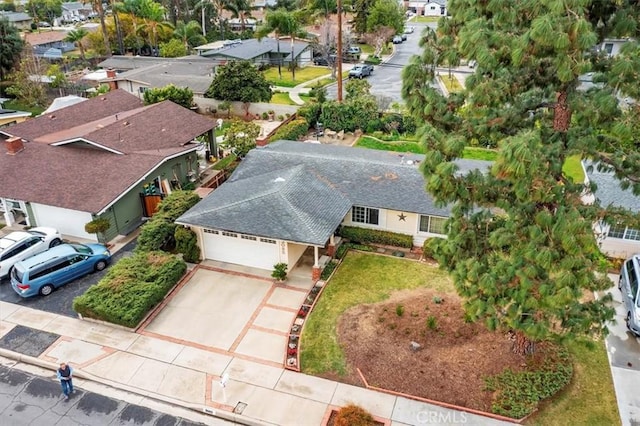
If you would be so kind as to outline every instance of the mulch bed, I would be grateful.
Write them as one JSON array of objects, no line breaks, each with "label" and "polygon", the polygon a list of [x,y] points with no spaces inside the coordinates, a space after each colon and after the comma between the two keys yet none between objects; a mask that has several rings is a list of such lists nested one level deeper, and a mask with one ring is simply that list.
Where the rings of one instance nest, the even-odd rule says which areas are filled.
[{"label": "mulch bed", "polygon": [[[435,292],[429,288],[394,293],[391,298],[381,303],[357,306],[349,310],[340,318],[337,331],[350,370],[348,376],[338,379],[353,384],[364,385],[355,368],[360,368],[369,385],[407,394],[489,412],[491,411],[492,393],[484,390],[484,377],[500,373],[506,369],[525,371],[525,357],[514,354],[511,350],[512,342],[507,334],[490,332],[481,323],[473,324],[465,321],[461,300],[456,294]],[[417,350],[412,348],[411,341],[421,345]],[[442,298],[441,302],[437,304],[434,298]],[[331,379],[336,379],[335,375],[328,375]]]}]

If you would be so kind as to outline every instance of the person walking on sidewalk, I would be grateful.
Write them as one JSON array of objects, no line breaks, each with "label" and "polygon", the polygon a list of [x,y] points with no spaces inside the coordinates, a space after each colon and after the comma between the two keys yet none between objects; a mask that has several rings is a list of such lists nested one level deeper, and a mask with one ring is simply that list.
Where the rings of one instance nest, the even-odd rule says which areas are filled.
[{"label": "person walking on sidewalk", "polygon": [[73,370],[69,364],[62,362],[59,369],[57,371],[57,377],[60,381],[62,389],[63,394],[65,399],[69,399],[69,394],[73,393],[73,387],[72,378]]}]

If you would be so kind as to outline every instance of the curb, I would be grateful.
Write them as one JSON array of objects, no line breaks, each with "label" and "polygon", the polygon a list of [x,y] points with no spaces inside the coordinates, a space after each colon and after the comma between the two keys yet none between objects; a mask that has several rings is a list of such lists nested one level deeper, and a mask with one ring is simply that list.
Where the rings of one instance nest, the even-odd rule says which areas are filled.
[{"label": "curb", "polygon": [[[96,377],[89,373],[85,372],[80,369],[74,369],[74,376],[89,381],[95,382],[112,388],[122,390],[134,394],[159,402],[171,405],[214,417],[240,424],[248,426],[273,426],[272,424],[248,418],[241,415],[221,410],[216,410],[210,407],[193,404],[157,394],[127,385]],[[55,372],[58,367],[56,363],[44,360],[27,355],[0,348],[0,356],[7,358],[12,359],[21,363],[32,365]]]}]

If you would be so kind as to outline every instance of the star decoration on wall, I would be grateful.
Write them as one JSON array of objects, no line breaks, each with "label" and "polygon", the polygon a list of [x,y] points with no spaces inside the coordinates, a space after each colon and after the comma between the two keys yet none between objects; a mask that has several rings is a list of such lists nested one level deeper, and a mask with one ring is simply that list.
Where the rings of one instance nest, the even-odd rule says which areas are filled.
[{"label": "star decoration on wall", "polygon": [[403,214],[405,213],[400,213],[402,214],[398,215],[399,219],[399,221],[406,221],[406,215]]}]

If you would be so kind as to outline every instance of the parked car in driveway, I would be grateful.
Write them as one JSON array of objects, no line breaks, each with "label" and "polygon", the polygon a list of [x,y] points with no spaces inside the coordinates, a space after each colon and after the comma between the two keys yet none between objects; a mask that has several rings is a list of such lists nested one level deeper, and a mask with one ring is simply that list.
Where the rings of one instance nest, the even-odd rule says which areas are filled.
[{"label": "parked car in driveway", "polygon": [[350,70],[348,74],[349,78],[359,78],[361,79],[367,76],[370,76],[373,72],[373,66],[369,64],[357,64]]},{"label": "parked car in driveway", "polygon": [[625,311],[625,321],[629,330],[637,336],[640,336],[640,272],[640,254],[635,254],[629,259],[625,261],[621,269],[618,287],[622,294],[622,298]]},{"label": "parked car in driveway", "polygon": [[101,244],[77,244],[62,244],[42,253],[16,263],[11,273],[11,285],[18,295],[25,297],[39,295],[46,296],[52,293],[54,289],[62,286],[74,280],[96,271],[100,271],[106,268],[111,259],[111,255],[107,247]]},{"label": "parked car in driveway", "polygon": [[415,28],[412,26],[406,26],[404,30],[404,34],[410,34],[414,32]]},{"label": "parked car in driveway", "polygon": [[8,276],[12,267],[17,262],[39,253],[45,251],[62,243],[61,235],[56,229],[45,227],[38,227],[23,231],[18,231],[12,232],[0,239],[0,279]]},{"label": "parked car in driveway", "polygon": [[397,35],[393,37],[392,42],[394,44],[401,44],[403,41],[402,37],[399,35]]}]

